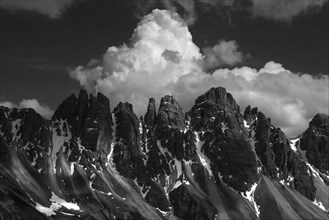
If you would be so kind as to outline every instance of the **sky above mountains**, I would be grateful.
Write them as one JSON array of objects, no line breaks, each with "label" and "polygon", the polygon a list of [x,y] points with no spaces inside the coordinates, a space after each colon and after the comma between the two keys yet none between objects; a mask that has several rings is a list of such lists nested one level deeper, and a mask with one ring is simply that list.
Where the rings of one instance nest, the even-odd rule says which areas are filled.
[{"label": "sky above mountains", "polygon": [[171,94],[180,102],[185,111],[189,110],[196,98],[212,86],[223,86],[232,94],[243,109],[248,104],[256,106],[272,119],[273,124],[281,127],[290,137],[305,131],[309,121],[317,112],[328,113],[328,38],[328,1],[322,0],[301,1],[241,0],[207,0],[127,1],[117,0],[35,1],[0,1],[1,40],[0,102],[4,105],[14,107],[31,107],[48,117],[61,101],[71,93],[75,93],[82,87],[91,92],[101,91],[111,99],[112,109],[120,101],[128,101],[134,104],[134,109],[140,116],[145,113],[149,96],[158,99],[165,94]]}]

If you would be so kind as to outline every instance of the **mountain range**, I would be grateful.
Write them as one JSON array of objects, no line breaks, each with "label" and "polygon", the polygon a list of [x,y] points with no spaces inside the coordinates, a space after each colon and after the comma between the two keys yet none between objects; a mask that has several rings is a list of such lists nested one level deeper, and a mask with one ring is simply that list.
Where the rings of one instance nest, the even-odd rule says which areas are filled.
[{"label": "mountain range", "polygon": [[131,103],[120,103],[113,108],[109,98],[100,93],[95,96],[82,89],[77,96],[73,94],[64,100],[58,107],[50,120],[45,119],[32,109],[23,109],[0,107],[0,220],[23,219],[89,219],[94,220],[117,219],[168,219],[172,220],[245,219],[283,220],[292,219],[329,219],[329,116],[324,114],[316,114],[309,123],[309,127],[295,139],[289,139],[281,129],[272,125],[271,120],[255,107],[248,106],[243,112],[232,96],[225,88],[219,87],[210,89],[195,100],[195,104],[188,112],[184,112],[173,96],[163,96],[157,109],[155,98],[150,98],[143,117],[137,118]]}]

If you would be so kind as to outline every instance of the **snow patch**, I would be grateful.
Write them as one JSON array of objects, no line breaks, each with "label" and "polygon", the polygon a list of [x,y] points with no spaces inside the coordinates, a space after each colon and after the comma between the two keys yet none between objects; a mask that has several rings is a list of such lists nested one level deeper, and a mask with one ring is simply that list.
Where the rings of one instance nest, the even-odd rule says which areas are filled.
[{"label": "snow patch", "polygon": [[64,215],[71,216],[75,216],[75,214],[63,212],[61,210],[60,213],[62,213]]},{"label": "snow patch", "polygon": [[161,142],[160,140],[157,140],[157,145],[162,154],[166,157],[166,153],[168,153],[168,154],[172,159],[172,155],[171,152],[169,152],[167,148],[162,147]]},{"label": "snow patch", "polygon": [[249,126],[246,120],[243,120],[244,124],[245,129],[246,128],[249,128],[250,126],[250,124]]},{"label": "snow patch", "polygon": [[[306,163],[307,165],[312,172],[312,175],[317,178],[324,183],[324,182],[319,173],[315,168],[314,170],[314,167],[310,164],[307,162]],[[307,172],[311,175],[309,172],[309,169]]]},{"label": "snow patch", "polygon": [[177,182],[176,180],[175,186],[174,184],[173,189],[177,188],[183,183],[179,180]]},{"label": "snow patch", "polygon": [[296,143],[297,142],[298,142],[298,146],[299,144],[298,140],[299,142],[300,138],[295,138],[297,139],[290,140],[290,145],[291,149],[295,152],[297,152]]},{"label": "snow patch", "polygon": [[322,203],[322,202],[319,201],[319,203],[316,199],[313,201],[313,205],[314,204],[324,211],[327,211]]},{"label": "snow patch", "polygon": [[203,166],[207,169],[210,175],[210,176],[214,176],[213,175],[210,164],[211,162],[207,156],[202,153],[201,149],[204,143],[204,141],[200,141],[199,135],[196,131],[195,133],[196,138],[196,142],[195,144],[197,149],[197,153]]},{"label": "snow patch", "polygon": [[257,204],[254,199],[254,194],[256,189],[258,185],[257,183],[254,183],[249,191],[247,191],[243,193],[240,194],[246,199],[252,203],[255,209],[257,217],[259,217],[260,211],[260,206],[258,205]]},{"label": "snow patch", "polygon": [[227,124],[222,122],[221,124],[222,126],[222,132],[224,133],[227,128],[228,130]]},{"label": "snow patch", "polygon": [[286,181],[288,186],[290,186],[294,179],[294,177],[290,175],[289,175]]},{"label": "snow patch", "polygon": [[177,173],[177,180],[182,174],[182,166],[181,161],[178,161],[177,158],[174,158],[175,165]]},{"label": "snow patch", "polygon": [[113,141],[111,144],[111,148],[110,152],[107,156],[107,163],[106,161],[105,166],[107,166],[109,162],[112,166],[113,164],[113,152],[115,144]]},{"label": "snow patch", "polygon": [[178,188],[178,187],[184,183],[186,185],[190,185],[190,182],[184,179],[183,181],[180,180],[176,181],[176,182],[172,189]]},{"label": "snow patch", "polygon": [[78,211],[80,210],[80,208],[76,203],[68,202],[60,198],[56,195],[53,193],[52,192],[52,197],[50,198],[51,204],[51,206],[49,207],[45,207],[38,203],[37,202],[35,208],[40,212],[46,214],[47,216],[56,215],[55,211],[56,211],[62,207],[63,206],[68,209],[70,209]]},{"label": "snow patch", "polygon": [[142,135],[143,133],[143,127],[141,121],[139,123],[139,134]]},{"label": "snow patch", "polygon": [[169,212],[167,212],[163,211],[158,208],[156,208],[164,217],[168,217],[169,216]]},{"label": "snow patch", "polygon": [[38,154],[36,154],[36,155],[33,159],[32,163],[30,164],[34,167],[36,164],[36,162],[38,158]]},{"label": "snow patch", "polygon": [[75,162],[71,162],[70,165],[70,175],[72,176],[74,172],[74,166]]}]

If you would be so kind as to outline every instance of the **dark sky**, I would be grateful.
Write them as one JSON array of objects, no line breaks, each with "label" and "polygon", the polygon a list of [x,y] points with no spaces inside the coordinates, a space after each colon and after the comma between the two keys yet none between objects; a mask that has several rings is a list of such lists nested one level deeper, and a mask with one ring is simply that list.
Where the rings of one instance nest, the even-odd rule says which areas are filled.
[{"label": "dark sky", "polygon": [[79,84],[68,76],[68,71],[78,65],[84,65],[92,58],[101,56],[109,46],[117,46],[128,42],[141,16],[148,14],[154,7],[167,8],[175,10],[188,20],[192,15],[193,21],[189,21],[189,29],[197,46],[201,48],[212,46],[222,39],[227,40],[235,40],[239,46],[239,50],[249,57],[237,66],[247,66],[259,69],[268,61],[272,60],[282,64],[285,68],[295,72],[307,73],[312,75],[323,74],[328,75],[328,26],[328,1],[316,7],[303,10],[299,13],[282,11],[286,17],[280,18],[271,17],[271,13],[262,9],[256,13],[252,11],[253,1],[235,1],[232,5],[216,4],[206,4],[196,0],[192,9],[188,6],[189,0],[182,4],[173,0],[170,5],[164,5],[154,0],[134,1],[111,0],[107,1],[82,0],[70,2],[55,15],[51,13],[54,6],[49,4],[49,10],[45,11],[47,5],[40,8],[37,1],[31,1],[31,8],[24,5],[11,5],[4,2],[0,3],[0,46],[0,101],[7,101],[18,103],[24,98],[29,99],[34,98],[54,109],[66,97],[80,88]]}]

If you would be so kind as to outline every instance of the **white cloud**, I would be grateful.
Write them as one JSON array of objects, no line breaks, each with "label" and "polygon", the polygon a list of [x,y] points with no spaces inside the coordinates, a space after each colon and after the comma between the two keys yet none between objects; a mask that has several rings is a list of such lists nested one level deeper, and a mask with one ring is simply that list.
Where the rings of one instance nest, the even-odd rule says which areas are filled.
[{"label": "white cloud", "polygon": [[223,65],[228,65],[232,66],[238,63],[241,63],[242,61],[243,56],[242,52],[238,51],[238,46],[236,42],[234,41],[220,41],[220,42],[212,47],[213,48],[209,47],[203,49],[203,52],[205,56],[204,64],[206,69],[218,68],[219,67]]},{"label": "white cloud", "polygon": [[11,102],[7,101],[3,102],[0,102],[0,106],[4,106],[10,108],[31,108],[33,109],[43,117],[47,119],[50,119],[52,116],[54,112],[48,106],[40,104],[36,99],[23,99],[19,104],[15,104]]},{"label": "white cloud", "polygon": [[6,102],[0,102],[0,106],[8,107],[9,108],[13,108],[17,106],[13,103],[8,101],[4,101]]},{"label": "white cloud", "polygon": [[22,9],[26,10],[37,11],[43,14],[49,15],[50,17],[55,18],[59,16],[64,7],[73,1],[74,0],[22,0],[1,0],[0,2],[0,6],[3,7],[10,9]]},{"label": "white cloud", "polygon": [[182,76],[194,71],[201,72],[201,67],[199,63],[203,58],[198,47],[193,43],[191,35],[187,27],[178,16],[176,13],[160,10],[154,10],[153,12],[142,19],[135,30],[132,38],[133,40],[131,46],[122,45],[121,47],[110,47],[104,55],[101,64],[93,68],[81,67],[76,68],[70,75],[79,81],[82,86],[93,92],[99,91],[110,97],[113,104],[115,105],[122,101],[127,101],[134,104],[134,109],[139,113],[144,112],[145,108],[145,104],[151,96],[159,100],[164,94],[171,94],[171,88],[178,80]]},{"label": "white cloud", "polygon": [[319,9],[325,3],[329,1],[327,0],[272,0],[252,0],[253,4],[251,10],[253,15],[263,17],[270,19],[284,21],[289,21],[295,16],[299,15],[300,13],[307,12],[312,9]]},{"label": "white cloud", "polygon": [[182,76],[173,89],[175,95],[186,111],[194,104],[195,98],[213,86],[221,86],[226,88],[233,96],[243,111],[248,104],[259,109],[266,114],[266,116],[271,118],[273,124],[280,127],[290,138],[302,133],[308,127],[308,123],[315,114],[319,112],[328,114],[329,98],[329,80],[328,76],[323,76],[319,79],[315,79],[311,75],[305,74],[300,76],[287,70],[275,73],[265,71],[266,67],[273,65],[282,66],[273,62],[269,62],[260,71],[247,67],[231,69],[218,69],[211,75],[207,75],[200,73],[193,73]]},{"label": "white cloud", "polygon": [[239,104],[243,107],[249,104],[257,107],[272,119],[273,124],[280,127],[286,132],[288,136],[294,136],[299,134],[307,128],[309,120],[318,112],[328,114],[329,94],[328,76],[323,76],[317,79],[308,74],[301,75],[295,74],[288,70],[285,70],[281,65],[270,61],[260,71],[246,67],[230,70],[216,70],[212,76],[232,94]]},{"label": "white cloud", "polygon": [[197,97],[213,86],[222,86],[232,93],[238,104],[243,108],[249,104],[258,108],[271,118],[274,125],[279,126],[290,136],[299,134],[306,129],[309,120],[318,112],[328,114],[328,75],[321,78],[314,78],[309,74],[299,75],[285,69],[281,64],[271,61],[267,63],[259,71],[248,67],[229,69],[217,69],[211,74],[205,72],[202,68],[206,58],[200,53],[199,48],[193,43],[191,35],[187,27],[177,15],[166,11],[154,10],[151,14],[143,18],[133,34],[131,46],[123,45],[119,47],[110,47],[104,55],[102,60],[97,62],[93,60],[85,67],[80,66],[70,73],[71,77],[79,81],[81,85],[91,92],[99,91],[110,97],[112,108],[122,101],[128,101],[134,105],[134,111],[139,115],[145,114],[148,98],[153,97],[159,102],[160,98],[167,94],[173,95],[180,103],[185,111],[189,110]]}]

